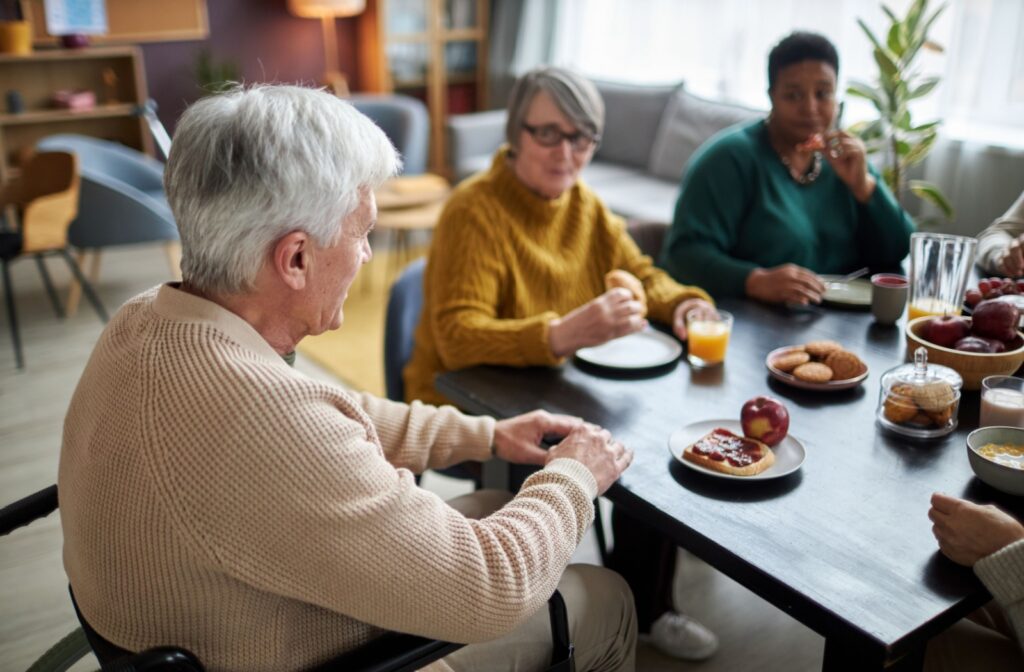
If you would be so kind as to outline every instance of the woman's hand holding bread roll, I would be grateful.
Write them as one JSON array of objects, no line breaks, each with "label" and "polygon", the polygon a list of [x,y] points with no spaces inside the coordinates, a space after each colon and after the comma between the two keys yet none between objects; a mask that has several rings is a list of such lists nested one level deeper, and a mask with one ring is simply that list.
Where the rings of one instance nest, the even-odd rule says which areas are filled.
[{"label": "woman's hand holding bread roll", "polygon": [[550,322],[548,340],[552,353],[558,357],[565,357],[584,347],[592,347],[641,330],[647,326],[646,313],[646,298],[639,280],[625,271],[614,271],[605,276],[606,286],[610,285],[609,276],[616,274],[617,282],[625,282],[633,287],[612,286],[603,294],[565,315]]}]

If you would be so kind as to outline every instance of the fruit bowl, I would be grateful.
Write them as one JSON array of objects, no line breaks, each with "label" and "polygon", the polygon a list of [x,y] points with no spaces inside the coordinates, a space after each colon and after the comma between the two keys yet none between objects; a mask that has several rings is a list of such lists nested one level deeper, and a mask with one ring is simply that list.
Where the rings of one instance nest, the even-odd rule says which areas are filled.
[{"label": "fruit bowl", "polygon": [[927,349],[929,362],[947,366],[957,371],[963,377],[963,390],[980,390],[982,379],[991,375],[1012,375],[1024,362],[1024,345],[1015,349],[999,353],[977,353],[960,351],[930,343],[921,336],[923,325],[933,317],[925,316],[914,319],[908,323],[905,330],[907,351],[910,356],[919,346]]},{"label": "fruit bowl", "polygon": [[[999,490],[1014,495],[1024,495],[1024,469],[1003,464],[984,456],[978,452],[984,445],[994,443],[1020,446],[1024,445],[1024,429],[1019,428],[994,426],[974,430],[967,438],[967,449],[969,462],[974,472],[982,481]],[[1011,463],[1020,463],[1019,460],[1007,460]]]}]

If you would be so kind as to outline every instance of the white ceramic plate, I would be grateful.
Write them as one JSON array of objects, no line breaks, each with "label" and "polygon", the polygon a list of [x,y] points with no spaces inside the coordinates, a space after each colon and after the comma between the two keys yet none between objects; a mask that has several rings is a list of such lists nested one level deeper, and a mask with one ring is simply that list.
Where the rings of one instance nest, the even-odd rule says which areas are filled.
[{"label": "white ceramic plate", "polygon": [[733,432],[739,435],[743,435],[741,423],[737,420],[718,419],[691,423],[673,432],[668,441],[669,450],[675,458],[688,468],[712,476],[725,479],[751,481],[768,480],[785,476],[799,469],[806,457],[806,452],[802,443],[792,435],[788,436],[772,449],[775,455],[775,463],[766,470],[753,476],[738,476],[710,470],[682,458],[683,452],[687,446],[693,443],[714,429],[719,427]]},{"label": "white ceramic plate", "polygon": [[863,278],[859,278],[846,282],[838,281],[843,276],[827,275],[821,275],[821,280],[825,284],[826,290],[822,297],[825,302],[836,304],[852,306],[871,306],[871,282]]},{"label": "white ceramic plate", "polygon": [[575,357],[590,364],[613,369],[628,370],[646,369],[666,365],[673,362],[681,356],[683,349],[680,343],[674,338],[656,330],[649,329],[615,339],[599,346],[584,348],[577,351]]},{"label": "white ceramic plate", "polygon": [[790,351],[797,346],[785,346],[771,351],[765,359],[765,363],[770,375],[776,380],[800,389],[819,391],[837,391],[851,389],[861,384],[869,376],[869,370],[853,378],[842,380],[833,380],[823,383],[817,383],[801,380],[789,373],[784,372],[774,367],[771,362],[777,357],[785,352]]}]

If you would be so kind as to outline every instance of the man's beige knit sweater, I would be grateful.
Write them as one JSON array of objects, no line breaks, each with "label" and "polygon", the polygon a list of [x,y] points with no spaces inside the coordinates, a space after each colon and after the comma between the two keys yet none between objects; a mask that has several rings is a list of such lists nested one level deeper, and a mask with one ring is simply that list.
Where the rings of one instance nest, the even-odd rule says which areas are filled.
[{"label": "man's beige knit sweater", "polygon": [[544,605],[592,517],[597,482],[581,462],[559,458],[530,478],[510,504],[485,520],[469,520],[414,483],[413,472],[489,456],[494,420],[464,416],[452,408],[397,404],[312,380],[291,369],[248,323],[217,305],[167,285],[129,300],[106,328],[80,380],[66,418],[59,476],[65,567],[85,618],[108,640],[131,651],[169,643],[192,649],[211,670],[279,670],[303,668],[369,640],[383,627],[458,642],[482,641],[504,635]]}]

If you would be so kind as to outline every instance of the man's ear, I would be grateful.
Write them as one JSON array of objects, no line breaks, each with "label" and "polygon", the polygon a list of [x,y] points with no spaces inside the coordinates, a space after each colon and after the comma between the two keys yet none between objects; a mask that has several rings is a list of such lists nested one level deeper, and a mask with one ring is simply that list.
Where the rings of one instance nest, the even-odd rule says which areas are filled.
[{"label": "man's ear", "polygon": [[271,260],[272,270],[291,290],[304,290],[311,260],[312,241],[307,233],[302,231],[293,231],[278,240],[273,247]]}]

